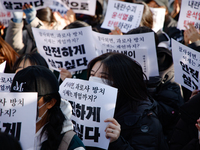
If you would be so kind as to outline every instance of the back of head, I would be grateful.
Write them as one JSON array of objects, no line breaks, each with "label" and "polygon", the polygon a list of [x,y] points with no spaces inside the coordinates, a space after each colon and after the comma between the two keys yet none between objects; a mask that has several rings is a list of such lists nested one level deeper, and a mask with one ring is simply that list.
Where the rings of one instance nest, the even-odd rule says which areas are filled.
[{"label": "back of head", "polygon": [[90,25],[85,22],[78,20],[77,20],[73,22],[63,28],[64,29],[73,29],[75,28],[86,27]]},{"label": "back of head", "polygon": [[42,21],[44,21],[48,23],[56,22],[55,18],[54,18],[52,10],[48,7],[45,8],[44,8],[37,10],[37,12],[36,17],[40,19]]}]

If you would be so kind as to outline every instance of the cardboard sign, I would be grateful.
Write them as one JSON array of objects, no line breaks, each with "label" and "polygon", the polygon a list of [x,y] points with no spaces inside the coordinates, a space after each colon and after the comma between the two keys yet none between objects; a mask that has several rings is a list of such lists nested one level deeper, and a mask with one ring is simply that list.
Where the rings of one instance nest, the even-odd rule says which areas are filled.
[{"label": "cardboard sign", "polygon": [[143,13],[144,6],[140,4],[129,3],[125,2],[117,1],[109,1],[105,18],[103,23],[101,27],[104,28],[113,30],[114,28],[114,27],[118,26],[122,32],[126,33],[130,30],[134,28],[137,28],[139,25],[140,24]]},{"label": "cardboard sign", "polygon": [[40,54],[45,58],[50,68],[55,69],[53,70],[61,71],[57,68],[64,68],[71,71],[75,71],[82,70],[86,69],[89,62],[91,60],[97,56],[96,52],[95,52],[93,43],[91,26],[87,27],[79,28],[75,29],[59,30],[49,30],[34,28],[32,28],[33,32],[36,42],[36,44]]},{"label": "cardboard sign", "polygon": [[183,30],[187,29],[183,26],[188,26],[188,23],[192,23],[195,27],[196,29],[200,29],[200,0],[182,0],[180,13],[178,22],[177,27],[178,28],[182,30]]},{"label": "cardboard sign", "polygon": [[45,0],[8,0],[10,1],[6,0],[0,0],[1,4],[4,9],[4,10],[11,11],[22,11],[22,8],[24,4],[30,4],[34,7],[35,7],[36,10],[47,7],[47,6],[52,5],[53,1],[54,0],[47,0],[49,1]]},{"label": "cardboard sign", "polygon": [[11,85],[15,74],[13,73],[0,73],[0,92],[10,92]]},{"label": "cardboard sign", "polygon": [[16,93],[12,92],[14,93],[1,93],[0,96],[0,131],[5,132],[14,136],[18,139],[22,146],[22,149],[26,150],[32,148],[30,147],[34,147],[34,140],[36,128],[36,123],[37,93]]},{"label": "cardboard sign", "polygon": [[200,61],[200,53],[178,42],[172,39],[172,52],[174,65],[175,81],[183,86],[188,89],[192,91],[196,89],[199,89],[200,84],[199,83],[199,79]]},{"label": "cardboard sign", "polygon": [[100,148],[107,149],[109,144],[109,140],[105,136],[105,129],[108,124],[103,121],[108,118],[113,117],[117,95],[117,89],[107,85],[95,82],[88,81],[77,79],[72,79],[66,78],[60,86],[59,92],[62,98],[70,102],[72,106],[72,116],[71,118],[74,125],[74,129],[79,137],[83,142],[85,146],[99,147]]},{"label": "cardboard sign", "polygon": [[[99,55],[106,52],[119,52],[124,54],[134,59],[134,57],[136,58],[136,51],[143,50],[144,52],[146,49],[147,53],[147,56],[145,56],[146,58],[141,61],[136,60],[143,66],[147,66],[142,69],[146,68],[147,70],[146,69],[147,76],[158,76],[159,74],[158,67],[156,50],[155,43],[154,34],[153,32],[140,34],[122,35],[108,35],[95,32],[93,32],[93,38],[95,41],[95,49]],[[145,55],[145,52],[141,55],[137,55],[140,57],[137,58],[141,58],[140,56],[144,57],[143,56]]]}]

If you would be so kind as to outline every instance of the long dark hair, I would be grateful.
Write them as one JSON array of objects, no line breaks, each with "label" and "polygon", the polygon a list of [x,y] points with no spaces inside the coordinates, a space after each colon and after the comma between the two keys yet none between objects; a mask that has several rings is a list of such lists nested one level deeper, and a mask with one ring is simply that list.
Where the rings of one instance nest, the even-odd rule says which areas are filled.
[{"label": "long dark hair", "polygon": [[42,21],[44,21],[50,24],[51,23],[56,22],[55,18],[54,18],[52,10],[48,7],[45,8],[37,10],[37,12],[36,17],[37,17]]},{"label": "long dark hair", "polygon": [[60,134],[62,130],[63,124],[64,120],[65,122],[65,117],[60,108],[60,106],[61,98],[59,93],[56,93],[52,94],[43,96],[44,102],[49,102],[53,99],[56,99],[56,102],[54,106],[50,109],[48,109],[47,115],[48,113],[47,121],[48,123],[44,126],[43,130],[42,128],[41,136],[42,138],[42,134],[47,133],[47,136],[48,138],[46,142],[45,149],[52,150],[54,150],[58,149],[60,142]]},{"label": "long dark hair", "polygon": [[107,73],[108,73],[108,84],[118,89],[118,95],[116,107],[115,111],[125,104],[126,102],[131,103],[132,109],[136,110],[138,105],[140,101],[147,100],[146,76],[143,72],[142,67],[135,61],[127,56],[123,54],[117,53],[105,53],[93,59],[88,65],[88,79],[90,76],[90,72],[95,63],[99,61],[101,62],[103,66],[103,70]]}]

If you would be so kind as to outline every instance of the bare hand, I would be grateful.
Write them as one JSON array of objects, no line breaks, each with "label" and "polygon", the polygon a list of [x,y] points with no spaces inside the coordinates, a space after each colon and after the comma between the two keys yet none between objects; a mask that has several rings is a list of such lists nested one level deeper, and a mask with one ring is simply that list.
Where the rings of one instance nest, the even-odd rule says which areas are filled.
[{"label": "bare hand", "polygon": [[63,68],[60,68],[61,72],[60,70],[60,77],[63,82],[65,78],[71,78],[72,77],[71,72]]},{"label": "bare hand", "polygon": [[198,119],[196,124],[195,125],[197,128],[199,132],[200,130],[200,119]]},{"label": "bare hand", "polygon": [[194,96],[198,94],[200,91],[200,90],[196,89],[197,90],[192,91],[192,93],[190,97],[190,99]]},{"label": "bare hand", "polygon": [[119,138],[121,130],[120,124],[113,118],[106,118],[108,119],[104,120],[104,122],[110,122],[107,126],[105,130],[106,134],[106,138],[110,138],[110,143],[115,141]]},{"label": "bare hand", "polygon": [[66,14],[65,16],[64,14],[64,18],[70,22],[68,23],[71,23],[75,21],[76,21],[76,16],[73,10],[71,9],[69,9]]},{"label": "bare hand", "polygon": [[53,12],[53,15],[58,24],[60,25],[62,29],[69,24],[69,21],[64,18],[59,12]]},{"label": "bare hand", "polygon": [[109,35],[123,35],[123,34],[119,28],[120,27],[115,27],[115,29],[110,31],[112,32],[109,33]]},{"label": "bare hand", "polygon": [[197,41],[200,40],[200,35],[196,28],[195,28],[193,24],[190,23],[188,24],[189,28],[186,26],[185,25],[186,30],[184,32],[184,37],[185,45],[187,45]]}]

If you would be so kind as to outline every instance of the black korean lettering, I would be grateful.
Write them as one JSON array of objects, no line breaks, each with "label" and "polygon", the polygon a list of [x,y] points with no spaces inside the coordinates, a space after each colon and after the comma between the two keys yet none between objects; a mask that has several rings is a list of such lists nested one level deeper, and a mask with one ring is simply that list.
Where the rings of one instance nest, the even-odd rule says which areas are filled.
[{"label": "black korean lettering", "polygon": [[57,63],[57,68],[63,68],[63,62],[61,61],[55,61],[56,65]]},{"label": "black korean lettering", "polygon": [[[78,59],[76,60],[77,64],[77,66],[83,66],[81,65],[87,66],[88,59],[87,61],[86,57],[82,57],[84,58]],[[82,62],[81,63],[81,61],[82,61]]]},{"label": "black korean lettering", "polygon": [[80,10],[89,10],[88,5],[88,3],[84,2],[83,3],[82,1]]},{"label": "black korean lettering", "polygon": [[0,89],[1,91],[5,91],[5,85],[0,85]]},{"label": "black korean lettering", "polygon": [[75,102],[71,101],[68,102],[71,104],[72,108],[72,115],[75,116],[76,116],[75,106]]},{"label": "black korean lettering", "polygon": [[15,97],[14,99],[10,99],[10,104],[11,102],[13,107],[16,106],[17,101]]},{"label": "black korean lettering", "polygon": [[73,54],[77,54],[79,52],[81,54],[85,54],[85,49],[83,44],[81,45],[72,47],[75,49],[75,53]]},{"label": "black korean lettering", "polygon": [[[94,140],[94,142],[98,142],[99,140],[100,135],[99,130],[99,128],[97,127],[92,128],[94,127],[86,127],[85,132],[85,139],[92,140]],[[92,132],[94,133],[93,137],[91,133]]]},{"label": "black korean lettering", "polygon": [[0,104],[1,102],[4,107],[6,103],[6,99],[4,98],[2,99],[0,99]]},{"label": "black korean lettering", "polygon": [[84,116],[86,112],[85,109],[85,105],[80,105],[78,102],[76,105],[76,115],[78,118],[81,117],[81,120],[84,120]]},{"label": "black korean lettering", "polygon": [[57,68],[56,65],[55,61],[50,59],[48,59],[48,61],[52,67]]},{"label": "black korean lettering", "polygon": [[64,47],[60,50],[62,50],[62,55],[65,56],[69,56],[67,55],[72,56],[73,56],[73,49],[72,51],[71,47],[65,48],[67,47]]},{"label": "black korean lettering", "polygon": [[189,68],[190,72],[191,73],[193,78],[198,82],[199,71],[198,73],[198,71],[193,69],[194,68]]},{"label": "black korean lettering", "polygon": [[100,112],[101,108],[99,107],[95,107],[87,106],[88,113],[86,117],[87,119],[91,119],[90,118],[93,114],[93,121],[100,122]]},{"label": "black korean lettering", "polygon": [[13,4],[15,5],[14,9],[17,10],[17,9],[20,10],[22,9],[22,3],[18,2],[14,2]]},{"label": "black korean lettering", "polygon": [[80,125],[73,120],[72,121],[72,122],[74,126],[74,130],[77,134],[80,139],[83,140],[83,136],[84,126],[82,125]]},{"label": "black korean lettering", "polygon": [[35,7],[43,6],[44,4],[43,0],[39,0],[34,2]]},{"label": "black korean lettering", "polygon": [[43,48],[45,52],[46,55],[51,56],[52,56],[51,53],[51,48],[48,46],[43,46]]},{"label": "black korean lettering", "polygon": [[187,86],[191,87],[191,78],[186,76],[185,74],[182,75],[184,82],[184,84],[189,85]]},{"label": "black korean lettering", "polygon": [[[9,123],[3,123],[3,127],[7,128],[5,129],[5,133],[11,134],[12,135],[18,139],[19,140],[20,140],[21,126],[21,122],[16,122],[18,123],[11,123],[13,124]],[[11,127],[12,124],[12,129]]]},{"label": "black korean lettering", "polygon": [[114,9],[115,7],[118,11],[119,10],[120,4],[121,3],[115,3],[114,5]]},{"label": "black korean lettering", "polygon": [[80,5],[76,2],[71,2],[71,7],[72,5],[71,9],[76,9],[77,10],[78,9],[78,5]]},{"label": "black korean lettering", "polygon": [[3,3],[6,9],[11,10],[13,9],[12,3],[10,2],[4,1],[4,3]]},{"label": "black korean lettering", "polygon": [[59,47],[55,48],[57,47],[51,47],[52,51],[53,54],[54,52],[54,57],[61,57],[60,47],[59,49]]},{"label": "black korean lettering", "polygon": [[189,69],[187,65],[188,64],[185,64],[181,61],[180,60],[181,67],[182,65],[182,70],[186,72],[187,74],[191,74],[189,73]]},{"label": "black korean lettering", "polygon": [[72,59],[70,63],[70,61],[65,61],[65,66],[67,70],[76,68],[75,65],[75,61],[73,60]]}]

